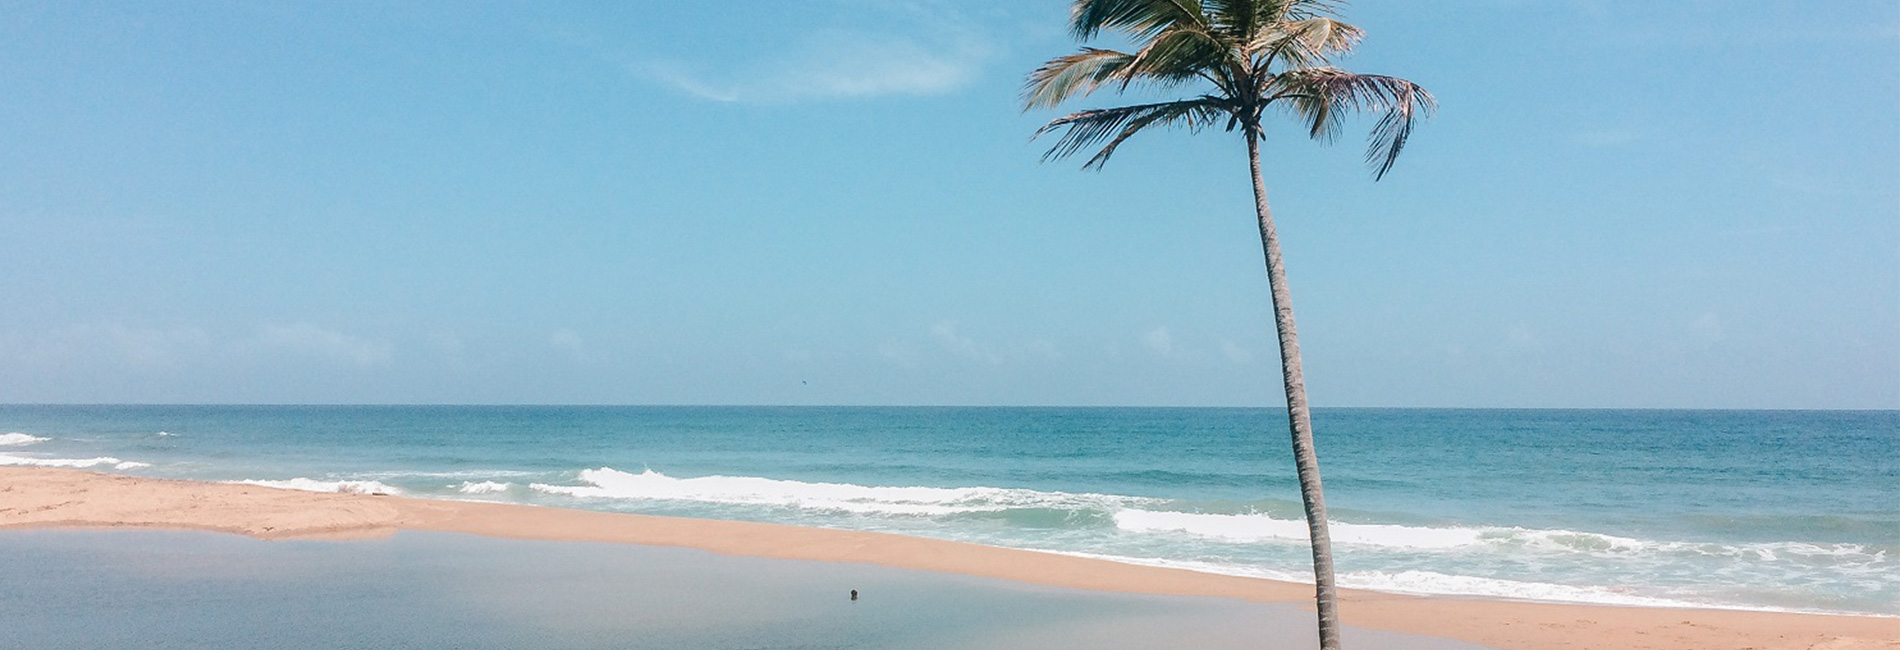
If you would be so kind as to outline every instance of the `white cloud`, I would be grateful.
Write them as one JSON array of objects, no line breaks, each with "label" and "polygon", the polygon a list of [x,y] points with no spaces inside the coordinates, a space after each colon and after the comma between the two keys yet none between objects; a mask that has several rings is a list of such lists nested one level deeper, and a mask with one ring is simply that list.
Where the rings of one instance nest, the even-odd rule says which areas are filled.
[{"label": "white cloud", "polygon": [[[1042,363],[1062,358],[1062,350],[1046,338],[978,338],[964,334],[958,322],[945,319],[930,326],[929,337],[941,350],[955,357],[989,365],[1004,365],[1008,363]],[[878,349],[878,353],[890,361],[904,365],[916,364],[916,348],[900,342],[888,342]]]},{"label": "white cloud", "polygon": [[724,102],[777,102],[863,98],[883,96],[922,96],[944,94],[965,86],[976,79],[987,49],[966,38],[926,40],[907,36],[843,30],[825,30],[797,39],[761,62],[737,69],[713,69],[676,60],[648,61],[631,65],[633,72],[698,98]]},{"label": "white cloud", "polygon": [[393,354],[393,346],[386,340],[361,338],[307,323],[263,326],[247,343],[240,346],[298,356],[313,358],[328,362],[365,367],[389,363]]},{"label": "white cloud", "polygon": [[958,332],[958,322],[945,320],[934,324],[931,329],[931,336],[946,350],[959,356],[992,364],[999,364],[1002,358],[987,347]]}]

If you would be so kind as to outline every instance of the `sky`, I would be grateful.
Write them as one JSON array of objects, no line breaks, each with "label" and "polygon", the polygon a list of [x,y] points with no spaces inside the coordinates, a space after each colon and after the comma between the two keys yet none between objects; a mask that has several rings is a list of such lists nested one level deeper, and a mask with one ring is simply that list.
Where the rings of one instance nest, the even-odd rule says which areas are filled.
[{"label": "sky", "polygon": [[[1242,141],[1231,132],[1156,132],[1135,138],[1099,173],[1070,160],[1045,163],[1031,133],[1062,111],[1020,109],[1024,74],[1080,46],[1066,33],[1067,3],[1054,0],[811,0],[804,2],[69,2],[0,0],[0,403],[408,403],[1283,406],[1277,354]],[[1327,147],[1281,119],[1268,131],[1263,172],[1281,231],[1312,403],[1321,406],[1670,408],[1900,408],[1900,6],[1888,0],[1722,2],[1718,0],[1357,0],[1345,12],[1368,36],[1342,67],[1415,80],[1440,100],[1388,177],[1375,183],[1361,159],[1364,119]],[[1160,97],[1139,93],[1080,100],[1077,109]]]}]

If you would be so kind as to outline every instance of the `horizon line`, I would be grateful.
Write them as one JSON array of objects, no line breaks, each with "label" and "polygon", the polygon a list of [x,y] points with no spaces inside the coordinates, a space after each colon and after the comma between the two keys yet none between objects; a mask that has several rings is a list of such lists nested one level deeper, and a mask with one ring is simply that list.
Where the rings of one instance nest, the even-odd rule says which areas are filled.
[{"label": "horizon line", "polygon": [[[0,402],[0,407],[275,407],[500,408],[736,408],[931,409],[1102,409],[1255,410],[1286,411],[1285,406],[1231,405],[1082,405],[1060,404],[1021,405],[995,404],[786,404],[698,403],[569,403],[547,402],[493,403],[366,402],[360,403],[318,402]],[[1811,412],[1900,412],[1900,407],[1687,407],[1665,406],[1399,406],[1328,405],[1310,407],[1317,410],[1555,411],[1696,411]]]}]

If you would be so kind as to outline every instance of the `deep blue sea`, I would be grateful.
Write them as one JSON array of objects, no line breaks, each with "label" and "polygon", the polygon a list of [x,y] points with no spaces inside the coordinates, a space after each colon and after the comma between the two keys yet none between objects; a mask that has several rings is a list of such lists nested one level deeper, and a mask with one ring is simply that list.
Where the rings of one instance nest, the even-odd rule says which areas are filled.
[{"label": "deep blue sea", "polygon": [[[134,475],[253,483],[298,489],[367,492],[882,531],[1248,576],[1312,580],[1283,411],[1269,409],[1099,408],[255,406],[10,406],[0,406],[0,464],[79,467]],[[1701,606],[1900,615],[1900,412],[1319,409],[1314,418],[1342,585],[1387,591],[1656,606]]]}]

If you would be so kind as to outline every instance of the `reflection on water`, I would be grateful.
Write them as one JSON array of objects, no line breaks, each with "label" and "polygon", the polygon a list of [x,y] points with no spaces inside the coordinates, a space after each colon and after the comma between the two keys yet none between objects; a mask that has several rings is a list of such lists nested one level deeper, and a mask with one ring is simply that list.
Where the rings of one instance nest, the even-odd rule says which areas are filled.
[{"label": "reflection on water", "polygon": [[[1110,594],[1019,585],[1009,582],[871,566],[722,556],[688,549],[490,539],[442,533],[406,532],[376,541],[260,541],[222,534],[169,531],[58,531],[0,531],[0,611],[7,612],[0,647],[85,649],[234,648],[305,650],[312,648],[615,648],[968,650],[1031,647],[1148,648],[1254,648],[1281,643],[1311,645],[1310,614],[1296,608],[1213,599]],[[1349,639],[1411,650],[1469,650],[1475,646],[1349,629]]]}]

